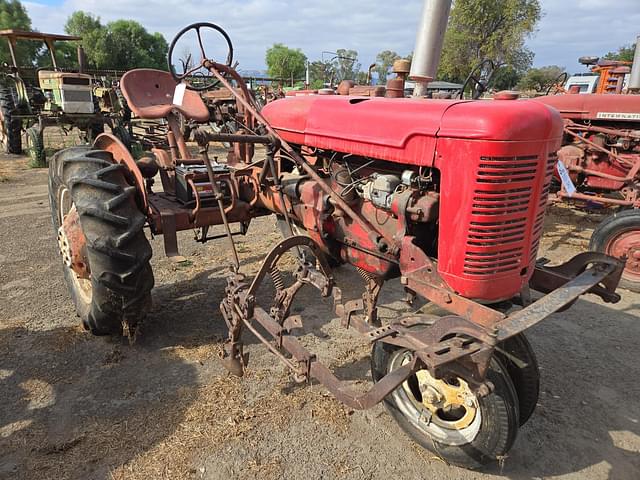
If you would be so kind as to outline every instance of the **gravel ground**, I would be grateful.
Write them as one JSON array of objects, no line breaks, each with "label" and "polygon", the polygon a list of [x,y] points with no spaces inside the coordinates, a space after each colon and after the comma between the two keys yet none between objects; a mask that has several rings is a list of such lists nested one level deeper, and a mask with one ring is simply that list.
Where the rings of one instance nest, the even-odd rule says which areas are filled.
[{"label": "gravel ground", "polygon": [[[640,296],[623,291],[623,301],[611,307],[589,297],[532,329],[528,335],[540,360],[542,392],[535,415],[521,430],[510,456],[501,464],[479,474],[452,467],[413,444],[379,406],[365,412],[351,412],[319,386],[297,386],[291,382],[283,366],[248,336],[249,369],[243,380],[228,376],[218,361],[225,328],[217,306],[223,295],[228,252],[224,240],[201,245],[193,243],[191,231],[180,234],[182,253],[190,260],[185,266],[172,265],[163,255],[161,238],[153,239],[155,276],[154,307],[136,342],[91,337],[80,327],[62,279],[61,266],[50,221],[45,170],[28,170],[24,157],[0,157],[0,479],[252,479],[256,478],[437,479],[640,479],[640,364],[638,354]],[[328,305],[323,305],[312,291],[302,291],[295,308],[305,318],[305,341],[345,379],[363,387],[370,381],[366,345],[336,327]],[[565,259],[585,248],[597,218],[562,207],[553,207],[547,222],[542,254],[555,261]],[[270,246],[279,238],[269,217],[253,222],[248,236],[240,240],[239,249],[245,271],[253,274]],[[381,314],[391,317],[404,310],[398,282],[391,282],[383,289]],[[359,277],[347,266],[335,272],[347,298],[359,295]]]}]

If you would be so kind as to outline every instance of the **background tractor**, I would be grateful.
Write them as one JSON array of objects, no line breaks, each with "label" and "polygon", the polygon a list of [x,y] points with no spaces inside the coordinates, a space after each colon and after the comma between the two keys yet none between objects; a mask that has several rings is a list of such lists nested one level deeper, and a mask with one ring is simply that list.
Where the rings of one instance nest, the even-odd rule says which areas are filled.
[{"label": "background tractor", "polygon": [[[558,153],[558,163],[552,189],[557,199],[581,204],[616,209],[614,213],[606,217],[595,230],[591,239],[590,248],[620,258],[627,258],[621,285],[636,292],[640,291],[640,77],[640,38],[639,36],[632,68],[616,66],[600,72],[598,88],[599,93],[586,93],[570,88],[564,93],[539,97],[534,99],[558,110],[563,118],[564,124],[563,144]],[[623,77],[626,85],[622,91]]]},{"label": "background tractor", "polygon": [[[85,63],[82,47],[78,45],[78,71],[64,71],[58,67],[55,44],[59,42],[80,41],[81,37],[16,30],[1,30],[0,37],[8,42],[12,65],[4,65],[0,80],[0,146],[6,153],[21,154],[24,148],[22,133],[26,133],[27,149],[34,166],[42,166],[46,164],[43,132],[49,126],[59,126],[68,129],[77,127],[86,141],[91,141],[99,134],[103,132],[105,123],[112,126],[111,113],[118,113],[117,97],[113,94],[113,90],[95,85],[92,76],[83,72]],[[48,67],[26,68],[18,63],[16,44],[21,41],[41,42],[48,51],[51,63]]]}]

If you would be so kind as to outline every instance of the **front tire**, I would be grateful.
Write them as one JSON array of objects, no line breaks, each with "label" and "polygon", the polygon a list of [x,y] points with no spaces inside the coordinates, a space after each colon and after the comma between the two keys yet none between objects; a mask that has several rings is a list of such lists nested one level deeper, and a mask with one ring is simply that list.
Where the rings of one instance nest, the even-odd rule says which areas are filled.
[{"label": "front tire", "polygon": [[124,165],[114,163],[110,153],[86,146],[71,148],[60,152],[51,159],[49,167],[49,191],[53,226],[57,235],[66,216],[77,212],[82,233],[86,241],[86,261],[90,274],[89,278],[81,278],[70,266],[64,265],[64,276],[78,315],[87,329],[96,335],[120,335],[127,326],[128,333],[132,334],[151,306],[151,290],[154,284],[153,273],[149,262],[152,255],[151,247],[143,232],[146,218],[136,204],[136,188],[127,181]]},{"label": "front tire", "polygon": [[30,166],[34,168],[42,168],[47,166],[46,161],[46,156],[42,132],[36,125],[31,127],[26,130],[27,143],[28,147],[27,148],[30,158]]},{"label": "front tire", "polygon": [[[517,393],[506,369],[498,358],[493,356],[486,378],[494,384],[494,390],[486,397],[479,397],[472,393],[465,379],[455,377],[436,381],[426,370],[418,371],[384,399],[385,406],[398,425],[414,440],[423,447],[433,452],[449,463],[470,469],[477,469],[487,464],[503,459],[515,441],[520,419]],[[374,346],[371,358],[372,378],[377,382],[385,375],[411,360],[413,352],[378,341]],[[435,391],[436,398],[441,398],[436,402],[428,399],[427,391],[432,399]],[[455,399],[443,407],[444,399]]]},{"label": "front tire", "polygon": [[633,209],[617,212],[605,218],[596,228],[591,237],[589,249],[610,255],[617,258],[627,257],[627,261],[620,281],[619,286],[636,293],[640,292],[640,211]]}]

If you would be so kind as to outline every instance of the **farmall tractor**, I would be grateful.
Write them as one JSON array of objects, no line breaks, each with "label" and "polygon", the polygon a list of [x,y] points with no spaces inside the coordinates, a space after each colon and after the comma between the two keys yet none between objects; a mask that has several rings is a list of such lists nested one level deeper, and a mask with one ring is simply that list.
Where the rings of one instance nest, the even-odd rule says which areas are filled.
[{"label": "farmall tractor", "polygon": [[640,50],[636,46],[636,53],[632,69],[629,75],[625,92],[621,95],[624,73],[617,76],[610,72],[605,80],[617,86],[601,93],[586,94],[568,93],[539,97],[535,99],[558,110],[563,118],[564,126],[563,144],[558,152],[559,164],[552,186],[552,193],[561,200],[593,205],[617,208],[616,212],[604,219],[595,230],[591,239],[590,248],[620,258],[627,258],[620,285],[635,292],[640,291],[640,200]]},{"label": "farmall tractor", "polygon": [[[39,166],[45,165],[44,131],[48,126],[78,127],[88,140],[92,141],[96,136],[104,131],[104,124],[110,120],[100,110],[98,98],[94,97],[94,89],[92,77],[86,73],[62,71],[58,66],[55,46],[56,42],[80,41],[81,37],[16,30],[1,30],[0,37],[8,42],[12,65],[5,65],[0,75],[0,148],[7,153],[19,154],[23,152],[22,131],[26,132],[28,151],[34,165]],[[37,78],[30,78],[19,64],[16,45],[21,41],[39,42],[45,45],[50,55],[51,66],[34,70]],[[78,63],[81,71],[85,62],[82,49],[78,46]]]},{"label": "farmall tractor", "polygon": [[[137,162],[114,135],[101,134],[92,145],[60,151],[50,162],[50,197],[52,218],[64,263],[64,275],[84,327],[98,335],[130,334],[148,311],[154,282],[150,261],[152,251],[145,232],[163,236],[167,255],[179,258],[176,231],[197,229],[199,242],[210,239],[209,227],[223,224],[234,260],[220,308],[228,329],[224,363],[231,373],[241,376],[248,363],[242,337],[247,329],[290,370],[296,382],[317,381],[352,409],[367,409],[383,401],[394,419],[415,441],[452,463],[473,469],[505,457],[520,428],[532,415],[538,398],[539,376],[535,355],[523,331],[575,302],[582,294],[591,293],[610,303],[620,299],[615,292],[624,263],[602,253],[583,253],[558,266],[536,264],[549,189],[564,131],[560,114],[540,102],[437,100],[311,94],[273,101],[260,110],[230,61],[219,63],[207,53],[201,36],[222,31],[216,24],[198,23],[181,30],[169,47],[169,72],[145,69],[129,71],[121,80],[122,90],[134,114],[145,119],[167,119],[169,150],[157,149]],[[290,310],[301,287],[314,287],[320,296],[331,298],[342,327],[359,332],[371,349],[372,387],[364,394],[346,385],[297,338],[305,319]],[[191,155],[180,130],[178,115],[205,124],[210,114],[196,90],[220,84],[233,92],[244,109],[243,126],[234,134],[194,131],[201,154]],[[241,273],[230,225],[238,222],[243,232],[252,218],[273,213],[285,224],[286,238],[275,244],[252,279]],[[442,316],[414,313],[383,322],[377,314],[377,295],[385,282],[397,278],[411,296],[419,296],[448,312]],[[364,294],[358,299],[344,302],[329,265],[352,264],[364,278]],[[175,45],[186,35],[196,35],[200,56],[198,83],[190,86],[194,71],[176,72]],[[223,164],[207,156],[207,142],[229,142],[234,149]],[[270,305],[258,305],[257,289],[266,281],[272,281],[276,292]],[[291,281],[277,263],[290,251],[298,263]],[[150,180],[159,173],[163,189],[152,188]]]}]

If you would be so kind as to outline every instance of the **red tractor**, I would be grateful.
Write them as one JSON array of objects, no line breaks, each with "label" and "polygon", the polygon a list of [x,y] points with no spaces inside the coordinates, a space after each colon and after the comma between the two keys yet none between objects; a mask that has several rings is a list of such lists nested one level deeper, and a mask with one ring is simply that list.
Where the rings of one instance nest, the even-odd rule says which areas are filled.
[{"label": "red tractor", "polygon": [[[146,69],[129,71],[120,82],[133,114],[146,119],[167,119],[169,150],[157,150],[137,162],[115,136],[103,134],[90,146],[68,149],[55,156],[50,165],[50,200],[67,282],[83,325],[96,335],[132,331],[148,310],[154,281],[145,226],[154,235],[163,235],[167,255],[178,256],[176,231],[196,229],[201,243],[211,239],[209,227],[223,224],[234,260],[220,307],[228,329],[225,364],[231,372],[241,376],[248,360],[243,348],[242,332],[249,329],[301,382],[316,380],[352,409],[365,409],[383,401],[396,421],[413,439],[452,463],[472,468],[504,458],[538,402],[539,376],[535,355],[523,332],[555,312],[565,309],[587,292],[611,303],[620,300],[615,291],[624,263],[601,253],[584,253],[559,266],[536,264],[549,190],[563,135],[562,119],[556,111],[537,101],[477,101],[310,95],[275,100],[260,110],[227,56],[227,64],[218,63],[206,54],[200,35],[206,30],[223,31],[213,24],[198,23],[181,30],[169,50],[170,73]],[[351,389],[296,338],[303,320],[289,312],[298,290],[305,285],[317,288],[321,297],[331,297],[342,326],[357,330],[371,347],[372,388],[365,394]],[[233,93],[245,111],[237,133],[216,133],[201,128],[193,133],[200,146],[200,156],[190,155],[181,133],[178,117],[206,123],[209,113],[195,89],[206,89],[219,83]],[[276,214],[285,225],[286,238],[273,246],[253,280],[241,274],[230,225],[238,222],[243,233],[254,216]],[[410,314],[382,323],[375,306],[383,282],[397,277],[410,295],[418,295],[449,312],[443,316]],[[172,56],[178,39],[195,32],[202,53],[197,85],[188,83],[194,71],[176,72]],[[366,289],[360,299],[344,302],[331,273],[330,263],[351,263],[362,275]],[[210,160],[206,145],[213,140],[234,145],[225,164]],[[277,263],[290,250],[299,261],[292,280],[286,281]],[[276,291],[272,305],[258,305],[256,291],[270,277]],[[162,191],[153,188],[151,179],[160,173]],[[264,154],[256,155],[255,144],[264,145]]]},{"label": "red tractor", "polygon": [[559,162],[552,188],[555,195],[561,200],[618,208],[616,212],[605,218],[595,230],[591,238],[590,249],[621,258],[627,258],[626,266],[621,279],[621,286],[636,292],[640,291],[640,192],[640,95],[624,94],[563,94],[541,97],[534,99],[558,110],[564,121],[564,133],[563,144],[558,152]]}]

